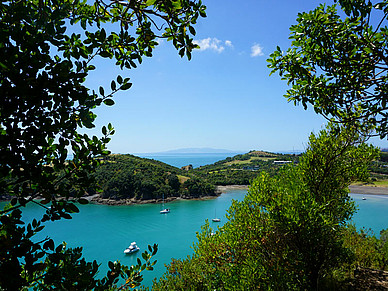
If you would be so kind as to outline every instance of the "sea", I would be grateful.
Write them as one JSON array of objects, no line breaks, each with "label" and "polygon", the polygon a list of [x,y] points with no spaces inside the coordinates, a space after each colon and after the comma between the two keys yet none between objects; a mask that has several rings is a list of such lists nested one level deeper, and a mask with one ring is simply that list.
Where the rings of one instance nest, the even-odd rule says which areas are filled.
[{"label": "sea", "polygon": [[151,153],[137,154],[135,155],[144,158],[154,159],[168,164],[176,167],[180,168],[184,166],[192,165],[194,169],[202,166],[212,164],[218,161],[226,159],[228,157],[232,157],[242,153],[235,153]]},{"label": "sea", "polygon": [[[159,214],[162,204],[149,204],[125,206],[112,206],[91,204],[85,205],[80,205],[80,213],[74,214],[72,219],[46,223],[45,229],[34,237],[38,241],[49,236],[58,244],[65,241],[68,247],[74,247],[83,246],[83,254],[86,260],[90,261],[95,260],[101,265],[98,277],[106,276],[108,261],[119,261],[124,264],[129,265],[136,264],[137,258],[141,258],[141,252],[147,249],[148,245],[158,244],[158,252],[155,257],[157,261],[153,272],[144,271],[144,286],[151,286],[153,278],[159,278],[166,271],[165,264],[169,263],[172,258],[183,259],[192,254],[192,247],[196,240],[196,235],[207,220],[214,230],[221,226],[227,221],[225,215],[233,199],[241,201],[246,194],[246,190],[237,189],[228,191],[215,199],[201,200],[179,200],[168,203],[171,212],[167,214]],[[353,220],[358,229],[364,227],[373,231],[378,234],[380,230],[388,227],[388,196],[368,195],[355,194],[351,194],[359,209]],[[215,161],[227,157],[207,154],[203,156],[191,154],[191,158],[185,156],[179,163],[175,156],[172,163],[164,158],[164,162],[173,164],[178,166],[187,164],[202,165],[207,160]],[[35,204],[30,204],[22,210],[24,221],[29,222],[34,218],[43,215],[44,211]],[[124,255],[123,251],[134,240],[140,248],[139,252],[129,255]],[[215,216],[221,218],[220,222],[211,222]],[[6,202],[0,202],[0,206],[2,209]],[[192,158],[197,157],[199,162]]]}]

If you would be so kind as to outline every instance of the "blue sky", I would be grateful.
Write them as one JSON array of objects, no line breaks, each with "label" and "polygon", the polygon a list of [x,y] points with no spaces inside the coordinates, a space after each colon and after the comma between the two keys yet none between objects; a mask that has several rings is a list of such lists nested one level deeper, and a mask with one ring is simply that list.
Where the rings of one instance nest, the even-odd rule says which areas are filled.
[{"label": "blue sky", "polygon": [[[180,58],[171,43],[164,41],[155,49],[154,56],[143,60],[142,64],[136,69],[122,71],[114,66],[114,62],[105,60],[97,62],[97,70],[90,75],[86,82],[89,87],[97,90],[100,85],[109,88],[110,80],[115,79],[117,74],[131,78],[133,85],[131,89],[115,95],[115,105],[111,107],[102,106],[96,110],[98,129],[110,121],[117,130],[108,147],[114,153],[149,153],[183,148],[202,147],[218,148],[239,151],[259,150],[276,151],[303,150],[306,146],[309,134],[320,130],[326,122],[324,118],[315,114],[311,108],[306,111],[300,106],[295,106],[283,97],[288,85],[277,75],[270,75],[266,60],[278,44],[284,51],[290,46],[289,35],[289,27],[296,22],[298,12],[308,11],[316,7],[320,2],[312,0],[306,1],[254,1],[206,0],[202,2],[207,6],[207,18],[200,19],[195,27],[197,32],[195,39],[201,46],[201,50],[195,51],[191,61]],[[373,139],[374,144],[381,147],[388,147],[388,142]],[[99,131],[90,133],[99,135]]]}]

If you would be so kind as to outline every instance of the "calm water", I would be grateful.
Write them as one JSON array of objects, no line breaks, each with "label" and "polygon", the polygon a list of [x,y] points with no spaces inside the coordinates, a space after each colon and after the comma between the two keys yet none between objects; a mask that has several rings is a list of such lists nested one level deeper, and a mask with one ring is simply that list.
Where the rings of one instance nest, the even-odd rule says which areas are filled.
[{"label": "calm water", "polygon": [[190,164],[195,168],[206,165],[211,164],[224,159],[228,157],[232,157],[240,153],[211,153],[207,154],[201,153],[181,153],[177,154],[138,154],[137,156],[145,158],[153,159],[158,160],[173,166],[180,168],[186,166]]},{"label": "calm water", "polygon": [[[382,195],[369,195],[351,194],[350,196],[354,199],[359,209],[357,213],[354,216],[353,220],[358,228],[364,227],[372,230],[377,236],[381,230],[388,228],[388,196]],[[362,200],[362,196],[366,198],[366,200]]]},{"label": "calm water", "polygon": [[[153,272],[144,273],[146,285],[151,285],[152,277],[160,277],[165,271],[164,264],[170,262],[170,258],[183,258],[192,253],[191,247],[196,238],[196,234],[207,218],[214,229],[225,222],[225,211],[231,204],[232,199],[241,200],[247,191],[241,190],[228,192],[215,199],[200,201],[175,201],[167,204],[172,212],[168,214],[159,214],[161,204],[156,204],[125,206],[85,205],[80,207],[81,212],[74,215],[72,220],[63,220],[48,224],[35,240],[42,239],[49,233],[57,245],[65,240],[69,247],[84,246],[83,254],[87,261],[91,261],[95,259],[102,264],[100,270],[101,274],[105,275],[107,270],[107,262],[118,260],[127,265],[136,264],[136,258],[141,256],[141,252],[147,249],[147,245],[157,243],[160,247],[155,259],[158,261]],[[43,212],[38,206],[31,204],[23,210],[24,221],[31,221],[33,217]],[[140,252],[130,255],[124,255],[123,251],[132,241],[136,241],[140,248]],[[222,219],[220,223],[215,223],[211,221],[215,214]],[[1,207],[5,204],[0,202]]]},{"label": "calm water", "polygon": [[[213,228],[224,223],[226,210],[231,204],[232,199],[242,200],[247,190],[232,190],[215,199],[200,201],[175,201],[167,204],[171,209],[171,214],[159,214],[161,204],[156,204],[125,206],[109,206],[92,204],[81,206],[81,212],[74,215],[72,220],[64,220],[53,223],[48,223],[45,229],[36,239],[40,239],[49,234],[57,244],[65,240],[69,247],[84,246],[84,257],[89,261],[96,260],[102,264],[100,270],[102,276],[107,270],[107,262],[118,260],[127,265],[135,264],[138,256],[146,249],[148,244],[156,243],[160,246],[156,257],[158,261],[153,272],[145,273],[145,284],[149,286],[153,277],[160,277],[165,271],[164,264],[169,262],[171,258],[183,258],[192,253],[191,247],[196,238],[196,234],[207,218]],[[353,198],[360,207],[354,218],[357,227],[367,227],[378,233],[381,229],[388,227],[388,196],[363,195],[351,194]],[[32,204],[23,210],[25,221],[29,221],[44,212],[37,206]],[[132,241],[136,241],[142,250],[137,253],[125,256],[122,252]],[[215,212],[223,220],[219,223],[210,222]],[[1,202],[0,206],[3,207],[5,203]],[[366,196],[366,200],[361,199]]]},{"label": "calm water", "polygon": [[[89,261],[96,259],[101,265],[101,276],[107,272],[107,262],[118,260],[127,265],[135,264],[142,251],[147,250],[147,245],[157,243],[159,246],[159,250],[155,258],[158,262],[154,271],[145,273],[145,285],[151,285],[152,278],[161,276],[165,270],[164,264],[170,262],[171,258],[183,258],[192,253],[191,247],[196,238],[196,233],[208,218],[212,227],[221,226],[225,221],[226,210],[231,204],[232,199],[242,200],[246,192],[245,190],[233,190],[215,199],[202,201],[175,201],[168,204],[171,209],[171,213],[162,215],[158,213],[162,206],[158,204],[123,206],[108,206],[91,204],[80,207],[81,213],[73,215],[73,220],[65,220],[53,223],[48,223],[43,231],[36,240],[44,238],[48,233],[55,240],[56,244],[66,241],[69,247],[84,246],[83,256]],[[360,207],[354,218],[357,228],[363,227],[370,228],[377,233],[382,229],[388,227],[388,196],[350,194]],[[212,163],[236,155],[232,153],[218,154],[173,154],[157,155],[145,154],[139,156],[158,160],[177,167],[181,167],[191,164],[195,167]],[[24,220],[29,221],[44,213],[37,205],[30,205],[23,210]],[[125,256],[122,252],[132,241],[136,241],[141,249],[138,253]],[[216,212],[222,220],[218,223],[210,222]],[[0,202],[0,209],[6,203]],[[363,196],[368,199],[362,200]]]}]

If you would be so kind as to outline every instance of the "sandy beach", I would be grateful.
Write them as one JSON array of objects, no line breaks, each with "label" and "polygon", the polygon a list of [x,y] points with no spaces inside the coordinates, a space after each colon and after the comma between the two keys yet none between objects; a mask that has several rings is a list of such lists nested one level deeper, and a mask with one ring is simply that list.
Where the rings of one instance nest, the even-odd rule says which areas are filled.
[{"label": "sandy beach", "polygon": [[[349,186],[350,191],[352,194],[377,195],[388,195],[388,188],[382,187],[370,186],[356,185],[353,185]],[[226,192],[227,190],[244,189],[248,189],[249,185],[230,185],[226,186],[217,186],[217,190],[218,190],[222,192]]]},{"label": "sandy beach", "polygon": [[388,195],[388,188],[383,187],[369,186],[356,185],[353,185],[349,186],[350,191],[352,194],[379,195]]},{"label": "sandy beach", "polygon": [[216,190],[223,193],[229,190],[247,189],[249,188],[249,185],[230,185],[222,186],[218,185],[217,187],[216,185]]}]

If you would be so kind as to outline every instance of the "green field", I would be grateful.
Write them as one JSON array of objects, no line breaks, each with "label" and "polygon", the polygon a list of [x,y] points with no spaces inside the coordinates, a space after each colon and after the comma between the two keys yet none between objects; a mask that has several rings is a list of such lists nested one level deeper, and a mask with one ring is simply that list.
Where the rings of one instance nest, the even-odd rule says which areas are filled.
[{"label": "green field", "polygon": [[271,160],[276,160],[276,157],[256,157],[252,156],[249,160],[234,160],[230,162],[225,163],[225,165],[229,165],[244,164],[251,163],[256,160],[265,161],[265,162]]}]

